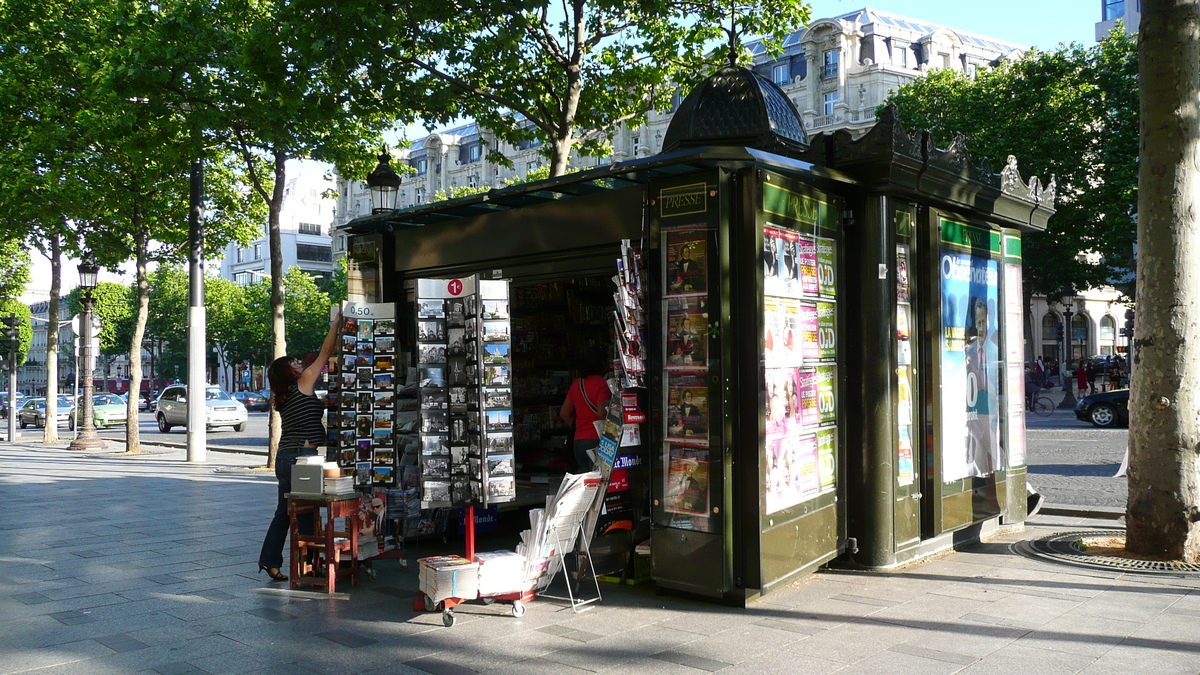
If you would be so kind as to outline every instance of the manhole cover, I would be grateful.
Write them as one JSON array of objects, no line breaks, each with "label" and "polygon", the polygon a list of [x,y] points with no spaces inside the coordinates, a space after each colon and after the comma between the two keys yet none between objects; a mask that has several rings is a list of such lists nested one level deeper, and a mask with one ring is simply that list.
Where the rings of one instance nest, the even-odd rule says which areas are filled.
[{"label": "manhole cover", "polygon": [[1143,560],[1131,558],[1088,554],[1080,548],[1079,543],[1125,536],[1125,530],[1085,530],[1062,532],[1038,539],[1019,542],[1011,546],[1014,552],[1025,556],[1078,566],[1112,571],[1187,576],[1200,574],[1200,564]]}]

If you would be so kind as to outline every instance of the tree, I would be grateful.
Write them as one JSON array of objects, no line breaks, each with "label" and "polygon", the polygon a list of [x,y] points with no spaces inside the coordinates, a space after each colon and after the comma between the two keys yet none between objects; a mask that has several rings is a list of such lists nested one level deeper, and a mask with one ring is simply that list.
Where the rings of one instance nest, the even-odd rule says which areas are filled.
[{"label": "tree", "polygon": [[[351,22],[389,56],[384,70],[369,73],[385,97],[397,102],[423,101],[426,122],[445,123],[456,117],[472,118],[503,142],[514,145],[541,138],[552,176],[564,174],[573,148],[583,155],[606,155],[609,137],[620,124],[638,125],[651,110],[666,108],[676,87],[689,87],[729,57],[728,49],[712,49],[714,42],[723,42],[731,14],[736,16],[737,35],[762,34],[772,46],[809,20],[809,6],[798,0],[758,0],[754,2],[707,3],[684,0],[572,0],[560,4],[537,0],[508,0],[446,4],[402,0],[395,6],[388,3],[339,3],[341,20]],[[491,148],[488,159],[512,166],[498,148]]]},{"label": "tree", "polygon": [[1200,153],[1200,119],[1195,106],[1200,97],[1200,0],[1147,0],[1142,3],[1139,55],[1141,86],[1141,141],[1138,207],[1137,323],[1135,328],[1128,481],[1127,551],[1157,559],[1200,563],[1200,416],[1200,344],[1195,340],[1200,323],[1200,277],[1196,273],[1196,262],[1200,257],[1200,169],[1195,162]]},{"label": "tree", "polygon": [[[170,2],[128,6],[125,22],[145,27],[145,39],[128,45],[111,66],[117,91],[167,100],[174,106],[188,108],[191,122],[210,132],[242,159],[251,193],[266,205],[271,284],[270,311],[274,356],[286,354],[284,276],[279,219],[287,182],[286,166],[289,159],[312,158],[335,163],[343,176],[364,174],[382,131],[394,125],[395,113],[385,107],[364,71],[378,51],[370,41],[351,34],[337,34],[329,16],[339,11],[325,3],[310,7],[300,3],[265,0],[234,0],[214,4],[204,0],[174,0]],[[279,417],[271,414],[268,466],[273,466],[279,435]]]},{"label": "tree", "polygon": [[[99,282],[92,292],[94,316],[99,319],[101,326],[99,333],[94,336],[99,342],[98,362],[103,361],[104,378],[107,383],[108,368],[114,358],[124,353],[128,353],[130,336],[134,317],[133,290],[130,286],[109,282]],[[77,287],[66,296],[68,313],[79,314],[83,309],[83,291]]]},{"label": "tree", "polygon": [[[1051,52],[1031,51],[1018,60],[979,70],[974,78],[945,68],[901,87],[884,103],[896,104],[899,120],[909,129],[929,129],[942,146],[959,131],[976,161],[991,157],[994,166],[1010,155],[1017,157],[1023,172],[1057,180],[1056,212],[1044,233],[1027,235],[1023,249],[1025,317],[1030,317],[1031,296],[1061,297],[1064,291],[1121,283],[1133,268],[1132,251],[1137,180],[1137,76],[1135,44],[1119,26],[1095,47],[1065,46]],[[1078,254],[1085,251],[1100,253],[1099,261],[1079,258]],[[1028,335],[1038,328],[1026,326]]]}]

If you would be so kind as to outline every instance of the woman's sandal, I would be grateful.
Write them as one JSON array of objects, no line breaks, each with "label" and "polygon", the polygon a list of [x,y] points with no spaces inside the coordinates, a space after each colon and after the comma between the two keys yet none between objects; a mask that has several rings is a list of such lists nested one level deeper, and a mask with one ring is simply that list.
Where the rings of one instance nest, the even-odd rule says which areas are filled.
[{"label": "woman's sandal", "polygon": [[284,574],[277,568],[269,568],[259,564],[259,573],[265,571],[271,579],[273,581],[288,581],[288,576]]}]

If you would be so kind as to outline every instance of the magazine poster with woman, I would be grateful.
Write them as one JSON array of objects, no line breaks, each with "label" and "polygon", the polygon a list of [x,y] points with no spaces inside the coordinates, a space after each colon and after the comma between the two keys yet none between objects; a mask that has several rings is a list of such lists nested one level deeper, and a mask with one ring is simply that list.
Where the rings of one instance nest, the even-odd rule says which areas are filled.
[{"label": "magazine poster with woman", "polygon": [[[943,481],[948,482],[968,477],[985,476],[1002,467],[1000,441],[999,391],[997,318],[998,296],[998,266],[996,260],[945,251],[941,257],[943,310],[942,369],[942,428],[948,431],[943,440]],[[962,430],[957,435],[950,430]]]}]

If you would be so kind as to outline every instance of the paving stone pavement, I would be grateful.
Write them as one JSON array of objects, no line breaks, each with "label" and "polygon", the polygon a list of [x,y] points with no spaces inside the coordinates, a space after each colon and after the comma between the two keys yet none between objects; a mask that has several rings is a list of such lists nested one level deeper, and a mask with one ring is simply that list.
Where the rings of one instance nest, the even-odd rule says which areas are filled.
[{"label": "paving stone pavement", "polygon": [[1012,542],[1072,528],[1111,527],[1110,521],[1039,517],[1024,530],[1003,532],[988,542],[891,571],[823,570],[741,609],[654,594],[652,587],[603,585],[604,601],[579,615],[555,600],[535,599],[522,619],[511,618],[500,605],[463,604],[454,628],[443,627],[440,615],[413,612],[416,572],[391,561],[378,564],[379,578],[333,594],[289,590],[256,574],[255,556],[274,503],[274,480],[245,470],[262,458],[211,454],[208,465],[188,465],[178,450],[131,457],[114,454],[80,455],[31,443],[0,448],[0,673],[564,673],[594,671],[654,673],[1012,673],[1200,673],[1200,578],[1136,575],[1077,568],[1022,557],[1009,550]]},{"label": "paving stone pavement", "polygon": [[[1026,423],[1028,479],[1050,504],[1073,507],[1095,507],[1123,511],[1127,501],[1127,483],[1125,478],[1114,478],[1128,444],[1128,430],[1124,428],[1100,429],[1076,419],[1072,410],[1057,410],[1048,419],[1027,414]],[[1060,390],[1046,392],[1058,404],[1065,394]]]}]

